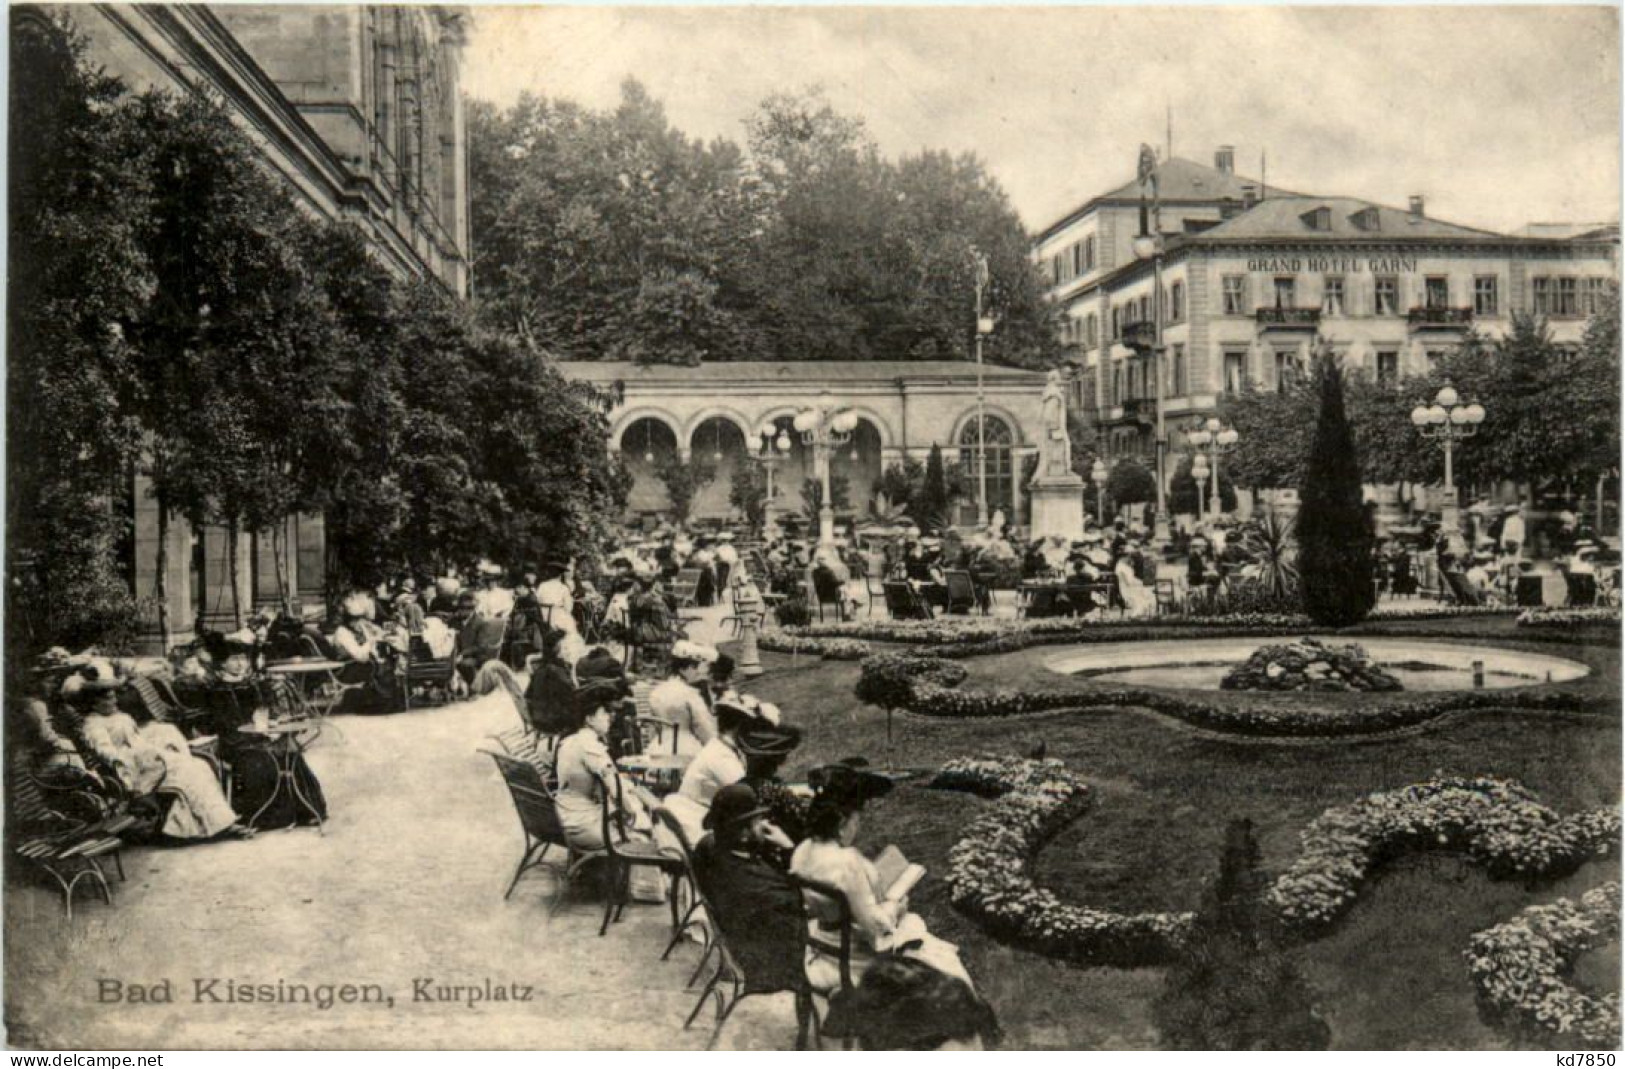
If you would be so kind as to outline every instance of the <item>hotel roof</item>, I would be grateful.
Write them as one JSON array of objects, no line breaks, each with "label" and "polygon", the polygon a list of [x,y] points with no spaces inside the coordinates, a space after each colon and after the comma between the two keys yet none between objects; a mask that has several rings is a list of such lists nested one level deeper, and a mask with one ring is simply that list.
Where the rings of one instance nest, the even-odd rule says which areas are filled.
[{"label": "hotel roof", "polygon": [[[1272,197],[1277,195],[1296,196],[1292,193],[1271,187],[1266,191],[1259,179],[1224,171],[1181,157],[1172,157],[1158,165],[1159,197],[1165,203],[1213,202],[1223,200],[1243,201],[1248,186],[1255,197],[1266,192]],[[1137,203],[1142,195],[1138,180],[1134,179],[1106,193],[1094,197],[1042,231],[1036,239],[1040,244],[1103,203]]]},{"label": "hotel roof", "polygon": [[[1366,239],[1386,241],[1420,238],[1451,239],[1505,239],[1505,235],[1455,224],[1354,198],[1272,194],[1269,199],[1189,238],[1196,243],[1228,239],[1300,239],[1331,240]],[[1311,226],[1306,217],[1314,216],[1320,208],[1328,209],[1317,217],[1318,226]]]},{"label": "hotel roof", "polygon": [[[626,361],[562,361],[557,365],[567,377],[601,383],[621,381],[629,385],[644,383],[678,384],[771,383],[809,385],[849,383],[855,379],[892,381],[901,378],[911,381],[974,378],[977,366],[973,361],[918,360],[857,360],[849,361],[718,361],[691,367],[664,364],[640,365]],[[983,367],[984,378],[989,382],[1041,380],[1044,373],[986,363]]]}]

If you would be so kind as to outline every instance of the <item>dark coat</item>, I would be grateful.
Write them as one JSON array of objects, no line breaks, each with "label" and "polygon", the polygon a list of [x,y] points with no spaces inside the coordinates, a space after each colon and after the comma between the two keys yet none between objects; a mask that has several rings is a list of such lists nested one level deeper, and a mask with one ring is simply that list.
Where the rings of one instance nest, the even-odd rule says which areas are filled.
[{"label": "dark coat", "polygon": [[716,914],[715,919],[745,974],[747,992],[760,993],[795,989],[804,983],[803,934],[804,917],[801,896],[784,870],[755,854],[744,856],[722,847],[709,834],[695,847],[695,871]]}]

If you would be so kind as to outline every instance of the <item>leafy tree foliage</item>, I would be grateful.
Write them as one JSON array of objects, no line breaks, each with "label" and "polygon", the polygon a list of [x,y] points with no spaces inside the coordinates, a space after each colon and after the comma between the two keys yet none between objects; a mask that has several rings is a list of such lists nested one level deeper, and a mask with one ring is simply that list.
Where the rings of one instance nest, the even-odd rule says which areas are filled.
[{"label": "leafy tree foliage", "polygon": [[1053,365],[1058,353],[1048,307],[1018,217],[979,159],[928,152],[894,161],[884,159],[858,119],[836,113],[818,93],[770,95],[748,122],[746,149],[722,140],[703,146],[678,132],[642,86],[629,80],[614,110],[596,112],[567,101],[526,97],[506,112],[477,105],[470,113],[474,237],[486,315],[562,357],[681,364],[740,359],[964,359],[972,353],[975,249],[989,259],[985,309],[1000,325],[984,343],[988,360],[1036,367]]},{"label": "leafy tree foliage", "polygon": [[[1198,514],[1200,506],[1205,502],[1209,510],[1213,510],[1211,474],[1204,479],[1200,491],[1192,474],[1193,460],[1189,453],[1180,458],[1171,481],[1169,496],[1169,508],[1172,513]],[[1236,507],[1235,491],[1229,475],[1221,461],[1219,484],[1222,511],[1233,512]]]},{"label": "leafy tree foliage", "polygon": [[[823,492],[821,480],[810,478],[803,481],[802,496],[804,507],[804,513],[810,526],[816,527],[823,502]],[[850,481],[845,475],[831,474],[830,480],[832,509],[839,512],[850,508]]]},{"label": "leafy tree foliage", "polygon": [[768,502],[767,489],[767,476],[765,468],[761,464],[745,462],[736,464],[731,477],[729,503],[739,511],[749,529],[754,532],[759,532],[765,522]]},{"label": "leafy tree foliage", "polygon": [[929,452],[921,484],[911,497],[909,508],[909,514],[922,531],[939,532],[950,523],[949,509],[953,500],[940,444],[933,443]]},{"label": "leafy tree foliage", "polygon": [[680,524],[686,523],[691,514],[694,497],[715,478],[716,468],[711,462],[695,457],[685,460],[673,454],[667,454],[661,458],[656,467],[656,473],[668,492],[673,518]]},{"label": "leafy tree foliage", "polygon": [[1304,610],[1318,624],[1343,627],[1363,619],[1375,604],[1376,594],[1371,578],[1374,535],[1363,507],[1361,477],[1357,449],[1343,406],[1343,373],[1335,358],[1323,353],[1314,366],[1321,401],[1319,417],[1303,483],[1300,488],[1301,507],[1297,519],[1298,561]]},{"label": "leafy tree foliage", "polygon": [[1205,891],[1192,939],[1166,977],[1164,988],[1153,1005],[1153,1016],[1165,1048],[1183,1050],[1294,1050],[1327,1049],[1331,1030],[1315,1011],[1311,991],[1301,972],[1265,919],[1261,898],[1266,886],[1257,843],[1250,820],[1233,820],[1227,827],[1217,876]]},{"label": "leafy tree foliage", "polygon": [[1156,494],[1155,477],[1146,467],[1133,458],[1121,458],[1111,468],[1106,486],[1106,494],[1116,507],[1154,501]]}]

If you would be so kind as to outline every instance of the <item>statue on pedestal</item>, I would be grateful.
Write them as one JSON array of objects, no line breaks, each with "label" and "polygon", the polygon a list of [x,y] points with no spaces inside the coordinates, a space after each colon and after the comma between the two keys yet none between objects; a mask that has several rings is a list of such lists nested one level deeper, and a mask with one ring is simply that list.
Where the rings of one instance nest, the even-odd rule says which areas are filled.
[{"label": "statue on pedestal", "polygon": [[1046,384],[1041,397],[1041,415],[1043,431],[1039,446],[1038,477],[1072,475],[1071,460],[1071,447],[1066,418],[1066,390],[1061,369],[1052,369],[1048,374]]}]

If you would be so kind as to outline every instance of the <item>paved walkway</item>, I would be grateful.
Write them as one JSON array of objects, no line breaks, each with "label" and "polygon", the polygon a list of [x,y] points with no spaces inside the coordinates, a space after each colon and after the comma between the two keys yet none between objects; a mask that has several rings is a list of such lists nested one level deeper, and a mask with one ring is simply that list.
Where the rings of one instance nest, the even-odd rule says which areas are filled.
[{"label": "paved walkway", "polygon": [[[338,717],[309,754],[333,810],[324,836],[312,829],[266,832],[252,841],[130,851],[113,908],[83,899],[71,923],[63,919],[59,896],[29,881],[13,881],[6,898],[6,1017],[11,1045],[39,1048],[590,1048],[657,1049],[702,1047],[710,1030],[680,1028],[698,993],[683,988],[699,957],[692,944],[660,963],[667,922],[665,907],[631,904],[622,923],[598,938],[601,903],[589,884],[550,923],[545,912],[555,884],[552,866],[528,875],[507,902],[500,897],[522,846],[517,819],[493,761],[476,751],[512,718],[490,698],[460,705],[373,718]],[[242,985],[378,984],[395,1005],[229,1004],[195,1000],[195,983],[211,981],[223,999],[230,979]],[[793,1011],[789,995],[748,999],[730,1021],[719,1047],[780,1048],[794,1040]],[[531,988],[530,1002],[414,1002],[414,979],[432,978],[433,984]],[[101,979],[147,985],[169,980],[173,1004],[100,1003]]]}]

